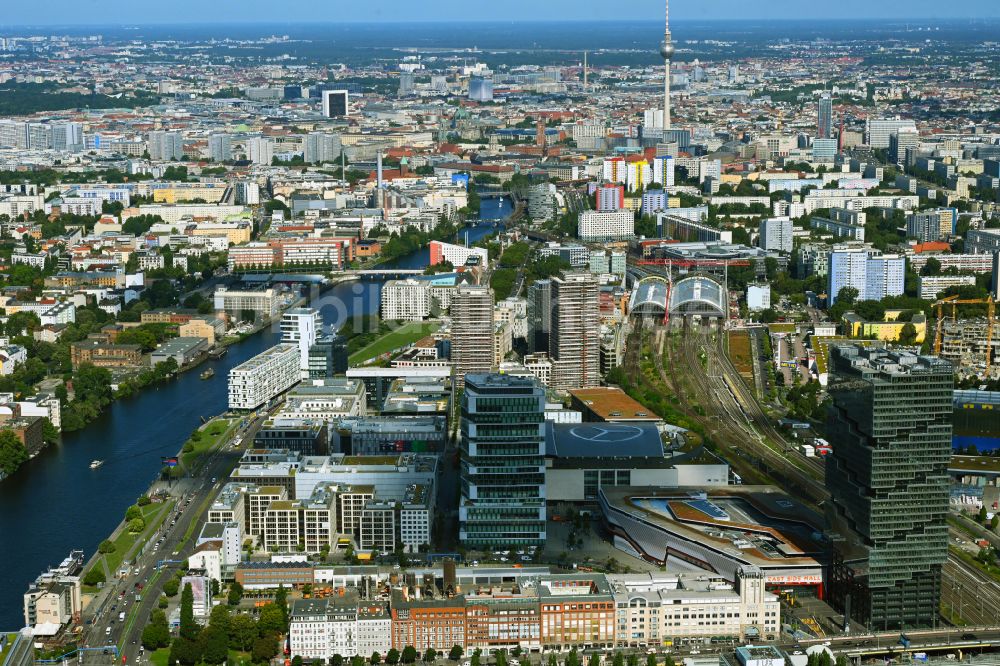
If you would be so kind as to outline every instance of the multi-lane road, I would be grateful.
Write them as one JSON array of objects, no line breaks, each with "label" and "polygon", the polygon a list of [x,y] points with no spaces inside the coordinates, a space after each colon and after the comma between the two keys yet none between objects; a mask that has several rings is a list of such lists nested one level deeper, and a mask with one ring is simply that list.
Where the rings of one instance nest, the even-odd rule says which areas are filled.
[{"label": "multi-lane road", "polygon": [[[163,593],[163,583],[174,575],[176,568],[193,550],[206,504],[215,494],[238,462],[243,449],[234,447],[234,442],[251,440],[267,415],[263,413],[239,428],[208,455],[197,474],[180,479],[168,489],[176,503],[160,527],[140,549],[130,565],[128,575],[108,581],[99,598],[92,603],[84,613],[85,628],[81,644],[89,648],[117,646],[122,663],[140,663],[144,661],[141,648],[141,633]],[[102,663],[109,663],[102,652],[85,652],[87,660],[100,659]]]}]

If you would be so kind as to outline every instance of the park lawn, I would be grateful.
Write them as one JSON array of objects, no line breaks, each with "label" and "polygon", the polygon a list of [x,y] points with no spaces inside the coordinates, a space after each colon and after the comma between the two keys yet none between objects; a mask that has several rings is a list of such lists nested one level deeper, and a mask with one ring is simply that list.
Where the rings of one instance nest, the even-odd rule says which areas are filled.
[{"label": "park lawn", "polygon": [[200,430],[200,438],[196,441],[189,439],[187,443],[193,444],[193,450],[186,452],[182,452],[180,461],[185,469],[190,470],[195,466],[203,456],[214,448],[222,438],[228,434],[232,421],[228,419],[216,419]]},{"label": "park lawn", "polygon": [[145,534],[153,532],[169,512],[172,502],[166,503],[151,503],[142,508],[143,519],[146,523],[146,529],[141,534],[130,534],[127,530],[123,530],[114,540],[115,552],[103,555],[110,576],[114,576],[121,564],[125,556],[132,548]]},{"label": "park lawn", "polygon": [[150,661],[155,666],[168,666],[169,661],[170,647],[160,648],[147,654]]},{"label": "park lawn", "polygon": [[0,633],[0,636],[5,635],[7,639],[2,647],[0,647],[0,664],[2,664],[6,658],[7,655],[17,636],[17,633],[5,633],[7,634]]},{"label": "park lawn", "polygon": [[409,322],[401,327],[386,334],[350,356],[348,361],[352,365],[357,365],[415,342],[434,333],[440,328],[440,324],[436,322]]}]

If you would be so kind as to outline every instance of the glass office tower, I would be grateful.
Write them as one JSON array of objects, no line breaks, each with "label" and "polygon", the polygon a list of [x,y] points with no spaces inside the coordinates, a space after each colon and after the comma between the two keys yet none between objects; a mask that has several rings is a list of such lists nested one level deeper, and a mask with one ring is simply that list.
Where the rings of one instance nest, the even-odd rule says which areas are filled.
[{"label": "glass office tower", "polygon": [[460,538],[464,545],[476,548],[488,548],[543,544],[545,540],[545,479],[544,466],[545,432],[544,428],[545,392],[533,378],[494,374],[467,374],[461,406],[461,503],[459,508]]},{"label": "glass office tower", "polygon": [[833,499],[827,506],[831,521],[834,554],[829,585],[829,598],[834,607],[874,630],[935,626],[939,613],[942,567],[947,558],[949,491],[947,468],[951,455],[953,368],[950,362],[938,358],[853,344],[832,347],[829,392],[833,400],[828,417],[828,437],[834,449],[826,465],[826,483]]}]

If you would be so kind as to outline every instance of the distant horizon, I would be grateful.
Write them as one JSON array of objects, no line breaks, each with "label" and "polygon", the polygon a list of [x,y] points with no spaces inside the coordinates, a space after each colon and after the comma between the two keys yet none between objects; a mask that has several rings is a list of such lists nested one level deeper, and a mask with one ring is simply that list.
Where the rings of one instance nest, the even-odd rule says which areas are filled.
[{"label": "distant horizon", "polygon": [[[223,26],[296,27],[300,26],[379,25],[395,26],[413,24],[445,25],[450,24],[544,24],[549,25],[572,24],[623,24],[648,23],[653,19],[643,18],[598,19],[594,18],[552,18],[528,20],[516,18],[489,18],[456,19],[442,18],[415,18],[395,20],[347,19],[326,19],[320,20],[298,19],[283,21],[245,20],[157,21],[112,23],[105,22],[43,23],[0,23],[0,30],[10,28],[79,29],[101,27],[114,30],[119,29]],[[729,17],[671,18],[671,25],[711,23],[742,23],[750,25],[762,21],[773,23],[878,23],[904,24],[911,22],[935,22],[943,24],[1000,22],[1000,11],[997,15],[938,17],[926,16],[904,17],[895,16],[851,17],[770,17],[764,16],[733,18]]]},{"label": "distant horizon", "polygon": [[[119,23],[0,23],[0,32],[7,31],[56,30],[73,33],[85,32],[92,33],[127,30],[203,28],[211,27],[271,28],[265,32],[275,35],[288,28],[301,28],[361,26],[379,26],[394,27],[410,25],[541,25],[549,26],[568,25],[612,25],[649,24],[649,19],[580,19],[574,18],[525,20],[513,19],[480,18],[476,19],[408,19],[393,21],[353,20],[294,20],[281,22],[249,20],[245,21],[215,20],[194,22],[162,21]],[[760,23],[793,25],[805,23],[825,25],[868,24],[901,25],[915,22],[925,33],[929,21],[945,26],[1000,23],[1000,15],[995,16],[937,18],[929,17],[876,17],[766,18],[687,18],[671,19],[671,26],[715,24],[742,24],[749,28],[759,27]],[[675,40],[683,40],[683,36],[673,29]]]},{"label": "distant horizon", "polygon": [[[508,0],[502,3],[479,3],[466,0],[434,0],[428,3],[414,3],[410,0],[374,0],[368,3],[349,3],[344,0],[286,0],[279,8],[270,0],[225,0],[209,3],[198,0],[174,0],[170,3],[137,3],[132,0],[37,0],[33,3],[15,3],[5,9],[2,27],[106,26],[127,16],[135,21],[121,22],[120,26],[289,24],[302,23],[465,23],[512,22],[516,23],[600,21],[604,22],[663,21],[663,0],[610,7],[602,0]],[[892,21],[955,20],[959,21],[1000,18],[1000,4],[995,0],[954,0],[944,4],[938,0],[910,0],[904,5],[887,6],[867,0],[840,0],[836,3],[803,4],[798,0],[769,0],[765,3],[750,4],[742,0],[674,0],[671,7],[671,21],[792,21],[885,20]],[[195,17],[199,20],[177,21],[178,17]],[[233,20],[234,15],[248,20]]]}]

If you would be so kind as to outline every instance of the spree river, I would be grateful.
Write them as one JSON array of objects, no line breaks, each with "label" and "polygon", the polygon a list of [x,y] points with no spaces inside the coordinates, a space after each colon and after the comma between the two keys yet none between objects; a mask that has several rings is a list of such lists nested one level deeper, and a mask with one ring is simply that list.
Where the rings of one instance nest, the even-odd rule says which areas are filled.
[{"label": "spree river", "polygon": [[[113,402],[103,415],[82,430],[65,435],[60,445],[48,447],[0,485],[0,630],[15,630],[23,626],[22,595],[31,581],[48,566],[58,564],[72,549],[83,549],[88,558],[119,523],[127,507],[148,488],[160,470],[160,457],[175,454],[200,421],[226,411],[228,370],[277,343],[281,335],[275,325],[240,343],[232,345],[223,360],[207,361],[205,367],[214,367],[215,377],[201,381],[198,371],[189,371],[160,386],[147,388],[130,398]],[[344,282],[323,293],[311,306],[320,308],[326,325],[339,326],[347,317],[378,313],[381,281]],[[501,219],[512,211],[509,200],[484,199],[480,224],[464,230],[472,243],[495,230],[490,220]],[[426,248],[396,261],[396,268],[416,268],[426,266],[429,254]],[[102,467],[91,471],[89,464],[94,458],[106,461]]]}]

